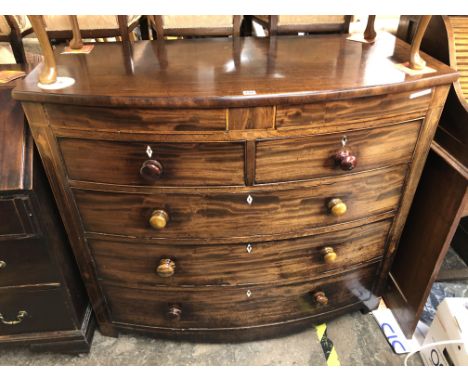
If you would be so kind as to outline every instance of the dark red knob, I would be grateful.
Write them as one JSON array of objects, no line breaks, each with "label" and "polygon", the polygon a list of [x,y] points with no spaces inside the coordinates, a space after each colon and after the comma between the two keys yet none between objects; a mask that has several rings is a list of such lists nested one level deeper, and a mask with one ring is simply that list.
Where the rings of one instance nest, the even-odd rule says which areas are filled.
[{"label": "dark red knob", "polygon": [[347,171],[354,169],[357,163],[357,158],[348,150],[344,148],[343,148],[336,153],[334,158],[336,163],[342,170]]},{"label": "dark red knob", "polygon": [[181,309],[180,305],[176,304],[170,304],[167,313],[167,318],[172,321],[179,321],[181,317],[182,313],[182,309]]},{"label": "dark red knob", "polygon": [[160,178],[163,172],[163,167],[161,163],[156,160],[146,160],[142,165],[140,169],[140,174],[145,180],[150,181],[155,181]]}]

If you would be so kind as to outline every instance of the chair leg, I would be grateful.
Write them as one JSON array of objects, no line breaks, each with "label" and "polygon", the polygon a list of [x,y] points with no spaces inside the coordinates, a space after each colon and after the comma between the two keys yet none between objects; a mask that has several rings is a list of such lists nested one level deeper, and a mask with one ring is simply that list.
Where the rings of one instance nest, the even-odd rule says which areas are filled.
[{"label": "chair leg", "polygon": [[140,31],[142,40],[148,40],[150,39],[149,32],[149,25],[147,16],[144,16],[144,15],[140,18],[139,23]]},{"label": "chair leg", "polygon": [[21,35],[19,35],[13,31],[12,32],[10,38],[10,43],[16,62],[20,64],[25,64],[27,60],[26,59],[25,50],[24,52],[24,47]]}]

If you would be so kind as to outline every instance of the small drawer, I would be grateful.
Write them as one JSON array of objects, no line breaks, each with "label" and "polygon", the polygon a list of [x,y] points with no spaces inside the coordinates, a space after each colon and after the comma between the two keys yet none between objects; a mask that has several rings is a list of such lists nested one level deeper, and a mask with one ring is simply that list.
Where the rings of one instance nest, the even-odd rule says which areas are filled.
[{"label": "small drawer", "polygon": [[66,308],[64,298],[60,289],[42,289],[39,287],[32,290],[13,289],[0,290],[0,336],[5,335],[22,334],[32,332],[38,332],[68,330],[74,328],[71,318]]},{"label": "small drawer", "polygon": [[337,276],[310,282],[268,287],[256,287],[242,288],[226,287],[182,288],[168,287],[149,290],[124,288],[116,285],[103,284],[109,305],[112,322],[163,328],[237,328],[271,324],[314,316],[351,304],[369,300],[372,295],[371,289],[377,270],[377,264],[371,264],[358,270]]},{"label": "small drawer", "polygon": [[[320,135],[297,138],[262,140],[257,142],[255,183],[264,183],[301,180],[340,175],[352,172],[364,171],[381,167],[410,162],[423,120],[417,120],[411,122],[376,128],[352,131],[345,133]],[[348,154],[339,161],[336,157],[339,151]],[[351,163],[348,158],[354,158]]]},{"label": "small drawer", "polygon": [[33,238],[28,239],[6,240],[0,240],[0,287],[47,283],[59,281],[56,266],[49,257],[43,239]]},{"label": "small drawer", "polygon": [[154,109],[120,108],[86,107],[70,105],[44,104],[51,124],[52,128],[81,130],[85,132],[109,132],[132,133],[144,132],[149,133],[186,133],[201,132],[205,133],[226,131],[226,109]]},{"label": "small drawer", "polygon": [[105,280],[133,287],[160,286],[251,285],[274,284],[285,282],[302,282],[307,279],[318,278],[328,273],[335,273],[382,257],[391,221],[386,220],[359,227],[316,236],[279,241],[225,245],[174,245],[134,243],[126,241],[87,240],[96,263],[99,277]]},{"label": "small drawer", "polygon": [[358,98],[299,105],[295,106],[287,105],[277,107],[276,116],[276,126],[278,129],[319,128],[325,126],[339,126],[346,128],[346,123],[357,123],[370,122],[378,124],[382,120],[386,118],[395,117],[400,118],[406,116],[410,119],[420,117],[424,117],[429,107],[432,97],[432,88],[410,92],[405,92]]},{"label": "small drawer", "polygon": [[16,197],[0,199],[0,236],[21,236],[30,235],[36,233],[38,229],[37,224],[32,213],[31,202],[28,196],[18,196]]},{"label": "small drawer", "polygon": [[121,235],[142,238],[191,239],[225,239],[257,237],[261,235],[291,234],[304,233],[314,228],[352,221],[377,214],[394,211],[398,206],[407,166],[400,166],[342,177],[326,182],[304,183],[279,187],[272,186],[252,188],[247,191],[197,190],[160,190],[156,193],[149,194],[135,193],[122,193],[82,190],[75,189],[74,193],[81,216],[85,231],[90,232]]},{"label": "small drawer", "polygon": [[94,182],[124,185],[143,185],[166,186],[182,185],[190,186],[244,185],[244,142],[169,143],[153,142],[123,142],[61,138],[59,144],[66,167],[69,179]]}]

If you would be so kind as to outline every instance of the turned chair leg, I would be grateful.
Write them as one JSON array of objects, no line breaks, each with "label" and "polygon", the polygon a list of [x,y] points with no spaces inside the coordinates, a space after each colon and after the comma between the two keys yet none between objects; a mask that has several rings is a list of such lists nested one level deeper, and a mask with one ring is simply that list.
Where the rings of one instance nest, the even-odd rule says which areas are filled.
[{"label": "turned chair leg", "polygon": [[56,63],[52,48],[48,38],[48,36],[44,26],[43,21],[41,16],[28,16],[31,23],[33,29],[39,41],[40,46],[44,56],[44,61],[42,70],[39,76],[39,82],[42,84],[51,84],[56,82],[57,78],[57,70]]},{"label": "turned chair leg", "polygon": [[411,47],[410,54],[409,66],[411,69],[420,70],[425,68],[426,63],[420,56],[420,46],[426,30],[430,21],[432,16],[422,16],[417,28],[414,39],[413,39]]}]

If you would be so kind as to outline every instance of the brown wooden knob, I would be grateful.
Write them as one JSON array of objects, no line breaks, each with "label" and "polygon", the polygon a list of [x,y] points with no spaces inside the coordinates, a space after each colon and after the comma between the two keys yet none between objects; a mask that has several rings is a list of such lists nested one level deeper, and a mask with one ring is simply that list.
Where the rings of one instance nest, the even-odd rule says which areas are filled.
[{"label": "brown wooden knob", "polygon": [[335,161],[335,162],[341,169],[345,171],[349,171],[355,168],[357,163],[357,159],[348,149],[344,148],[343,148],[337,152],[334,157]]},{"label": "brown wooden knob", "polygon": [[163,172],[163,167],[161,163],[159,161],[155,160],[146,160],[142,165],[140,169],[140,174],[145,180],[150,181],[155,181],[157,180],[162,176]]},{"label": "brown wooden knob", "polygon": [[337,198],[332,198],[328,203],[328,208],[332,215],[337,216],[337,217],[341,216],[345,214],[347,210],[347,206],[346,205],[341,199]]},{"label": "brown wooden knob", "polygon": [[150,224],[152,228],[159,230],[165,228],[169,220],[169,215],[163,210],[156,210],[154,211],[153,211],[149,220],[149,224]]},{"label": "brown wooden knob", "polygon": [[325,263],[330,264],[336,263],[337,255],[333,247],[324,247],[322,251],[324,258]]},{"label": "brown wooden knob", "polygon": [[182,309],[181,309],[180,305],[176,304],[172,304],[170,305],[166,315],[169,320],[174,321],[179,321],[181,317],[182,313]]},{"label": "brown wooden knob", "polygon": [[160,262],[159,266],[157,267],[156,271],[159,276],[164,278],[173,276],[174,275],[176,266],[174,261],[170,260],[172,259],[161,259]]},{"label": "brown wooden knob", "polygon": [[314,293],[314,295],[313,295],[316,302],[321,305],[324,306],[328,304],[328,299],[325,294],[324,292],[321,291]]}]

